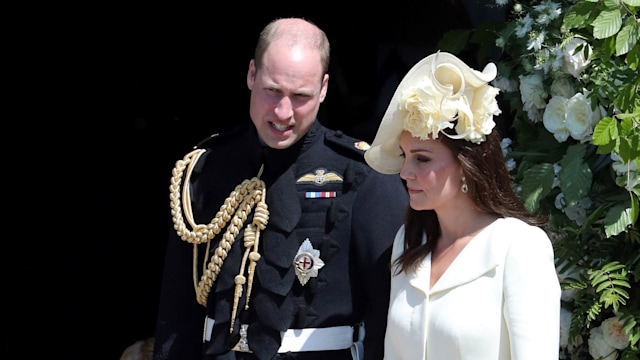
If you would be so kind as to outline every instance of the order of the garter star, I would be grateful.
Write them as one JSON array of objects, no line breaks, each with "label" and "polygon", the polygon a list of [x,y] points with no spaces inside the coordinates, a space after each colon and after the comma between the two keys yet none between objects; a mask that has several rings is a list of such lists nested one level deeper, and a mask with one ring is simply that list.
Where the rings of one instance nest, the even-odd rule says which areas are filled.
[{"label": "order of the garter star", "polygon": [[320,269],[324,266],[324,262],[320,258],[320,251],[313,248],[313,247],[308,237],[301,245],[294,259],[295,273],[303,287],[311,277],[317,277],[319,268]]}]

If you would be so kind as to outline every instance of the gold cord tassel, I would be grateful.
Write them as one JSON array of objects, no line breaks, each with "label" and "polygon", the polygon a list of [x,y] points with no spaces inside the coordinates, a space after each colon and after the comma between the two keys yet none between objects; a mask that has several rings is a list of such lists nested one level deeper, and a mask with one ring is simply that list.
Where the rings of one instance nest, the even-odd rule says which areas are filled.
[{"label": "gold cord tassel", "polygon": [[[246,248],[239,274],[235,277],[236,287],[234,293],[234,303],[231,321],[231,332],[233,328],[239,300],[242,295],[243,287],[247,281],[244,275],[247,257],[250,261],[248,275],[247,300],[244,308],[248,309],[249,300],[256,264],[260,257],[258,250],[259,231],[264,229],[268,222],[269,212],[265,201],[266,197],[266,187],[263,181],[259,179],[263,170],[262,165],[257,176],[249,180],[245,180],[232,191],[209,224],[196,224],[193,218],[190,195],[190,179],[193,169],[199,158],[206,151],[202,149],[196,149],[188,154],[181,160],[177,161],[172,173],[170,188],[170,205],[174,228],[181,239],[193,244],[194,251],[193,260],[193,280],[197,300],[200,305],[206,306],[208,295],[235,240],[252,209],[256,207],[253,223],[248,225],[245,231],[244,242]],[[206,254],[209,254],[211,240],[223,230],[222,229],[229,224],[211,258],[203,263],[201,279],[197,282],[198,244],[206,243]],[[188,229],[184,219],[185,218],[192,230]],[[182,185],[185,168],[184,185]]]}]

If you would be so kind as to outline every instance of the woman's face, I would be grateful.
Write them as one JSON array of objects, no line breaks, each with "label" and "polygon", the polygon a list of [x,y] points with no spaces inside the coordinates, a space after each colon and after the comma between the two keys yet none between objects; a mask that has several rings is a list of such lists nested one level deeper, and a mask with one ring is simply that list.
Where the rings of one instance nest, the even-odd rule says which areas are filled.
[{"label": "woman's face", "polygon": [[400,145],[404,157],[400,173],[401,178],[405,180],[410,198],[410,207],[415,210],[437,210],[446,206],[452,205],[451,201],[457,196],[463,194],[461,190],[463,170],[451,151],[438,139],[421,140],[413,136],[407,131],[403,131],[400,141]]}]

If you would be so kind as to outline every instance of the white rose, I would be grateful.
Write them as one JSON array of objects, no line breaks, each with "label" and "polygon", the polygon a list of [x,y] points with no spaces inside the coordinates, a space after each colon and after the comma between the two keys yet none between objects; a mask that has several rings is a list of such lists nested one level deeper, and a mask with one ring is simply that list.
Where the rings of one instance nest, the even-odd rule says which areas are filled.
[{"label": "white rose", "polygon": [[572,316],[572,312],[564,308],[561,308],[560,313],[560,347],[568,347],[569,343],[570,328]]},{"label": "white rose", "polygon": [[610,157],[613,161],[612,168],[616,171],[617,175],[624,175],[629,171],[633,172],[637,172],[638,168],[636,162],[632,160],[629,162],[623,164],[620,156],[613,152],[610,153]]},{"label": "white rose", "polygon": [[598,105],[594,111],[591,120],[591,127],[594,128],[599,122],[603,118],[607,115],[606,109],[601,105]]},{"label": "white rose", "polygon": [[498,88],[504,92],[512,92],[516,90],[517,84],[516,82],[508,78],[502,76],[497,78],[491,83],[494,87]]},{"label": "white rose", "polygon": [[523,106],[523,108],[526,112],[529,119],[534,123],[538,123],[542,121],[543,113],[544,110],[536,107],[529,103]]},{"label": "white rose", "polygon": [[439,131],[445,128],[450,128],[454,126],[449,120],[452,114],[442,114],[442,109],[439,105],[443,95],[439,93],[431,81],[424,79],[416,88],[412,88],[404,91],[402,95],[402,100],[400,104],[405,111],[404,128],[409,131],[414,137],[418,137],[424,141],[431,133],[437,139]]},{"label": "white rose", "polygon": [[567,78],[563,76],[564,77],[559,77],[554,80],[551,86],[550,91],[553,96],[561,96],[567,98],[572,97],[576,92],[571,81]]},{"label": "white rose", "polygon": [[624,329],[623,325],[619,318],[619,316],[615,316],[607,319],[602,322],[601,326],[604,339],[608,344],[617,349],[621,350],[629,346],[630,340]]},{"label": "white rose", "polygon": [[564,210],[564,212],[570,220],[574,221],[577,225],[581,226],[585,223],[586,219],[586,211],[583,207],[576,205],[568,205]]},{"label": "white rose", "polygon": [[[575,279],[579,278],[581,272],[579,268],[573,267],[566,268],[563,272],[558,272],[558,278],[561,283],[566,281],[566,279],[571,278]],[[565,289],[563,288],[561,292],[561,300],[567,302],[572,302],[576,299],[574,297],[576,290],[569,288]],[[556,197],[555,201],[555,205],[557,209],[562,209],[566,206],[563,193],[559,193]],[[558,268],[564,268],[566,264],[565,262],[564,264],[558,265]]]},{"label": "white rose", "polygon": [[618,353],[615,348],[608,344],[605,340],[602,331],[601,327],[595,327],[590,332],[590,336],[588,342],[589,354],[595,359],[610,360],[614,360],[618,358]]},{"label": "white rose", "polygon": [[564,199],[564,195],[561,191],[556,197],[554,201],[554,204],[556,208],[562,210],[566,205],[566,203]]},{"label": "white rose", "polygon": [[503,137],[505,138],[502,138],[500,143],[503,154],[505,157],[511,150],[511,148],[510,147],[513,141],[509,138],[507,137]]},{"label": "white rose", "polygon": [[566,45],[564,49],[564,63],[566,72],[579,79],[581,72],[590,64],[590,59],[585,58],[584,53],[584,47],[579,51],[575,51],[579,46],[584,45],[589,49],[589,54],[592,54],[592,49],[590,45],[584,40],[579,38],[572,38]]},{"label": "white rose", "polygon": [[537,73],[529,75],[521,75],[519,78],[520,81],[519,88],[521,95],[521,99],[526,108],[528,104],[532,104],[535,108],[542,109],[546,106],[546,102],[547,94],[544,89],[542,76]]},{"label": "white rose", "polygon": [[499,92],[499,89],[488,85],[484,85],[467,94],[467,98],[471,99],[471,109],[472,114],[467,115],[463,112],[459,112],[459,117],[456,129],[458,134],[464,134],[468,131],[468,135],[465,138],[475,143],[481,142],[485,140],[485,135],[490,134],[495,125],[492,117],[501,114],[496,98]]},{"label": "white rose", "polygon": [[592,121],[593,113],[591,109],[591,102],[583,93],[578,93],[569,99],[566,105],[566,111],[565,126],[569,131],[569,132],[574,139],[582,142],[589,141],[593,130],[591,125]]},{"label": "white rose", "polygon": [[543,113],[543,124],[548,131],[552,133],[558,142],[562,142],[566,141],[569,135],[569,131],[566,126],[565,118],[567,109],[568,99],[561,96],[553,96],[550,100]]},{"label": "white rose", "polygon": [[560,72],[564,66],[564,53],[562,49],[557,45],[553,46],[550,50],[550,55],[551,69],[555,72]]},{"label": "white rose", "polygon": [[500,90],[485,83],[475,86],[466,83],[464,76],[466,70],[446,61],[440,64],[433,64],[430,74],[424,77],[414,86],[402,92],[399,107],[403,114],[403,128],[408,131],[414,136],[423,140],[430,137],[436,139],[442,130],[453,127],[453,120],[457,121],[455,128],[457,135],[447,135],[453,138],[463,138],[475,143],[479,143],[485,140],[485,136],[491,132],[496,125],[492,117],[501,113],[496,98]]}]

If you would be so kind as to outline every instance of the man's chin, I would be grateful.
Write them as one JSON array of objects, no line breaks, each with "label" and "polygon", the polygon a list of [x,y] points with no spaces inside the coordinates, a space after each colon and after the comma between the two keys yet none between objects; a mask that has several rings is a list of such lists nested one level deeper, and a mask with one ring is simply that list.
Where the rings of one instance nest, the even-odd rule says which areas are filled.
[{"label": "man's chin", "polygon": [[267,139],[265,142],[263,138],[263,140],[266,144],[268,146],[271,148],[278,149],[285,149],[289,147],[293,144],[295,143],[295,138],[291,136],[290,137],[284,138],[277,138],[271,137]]}]

